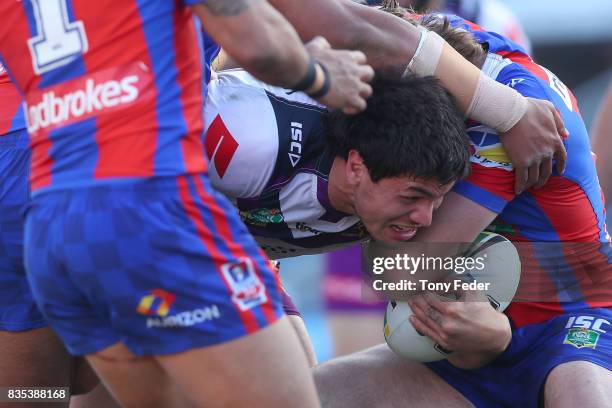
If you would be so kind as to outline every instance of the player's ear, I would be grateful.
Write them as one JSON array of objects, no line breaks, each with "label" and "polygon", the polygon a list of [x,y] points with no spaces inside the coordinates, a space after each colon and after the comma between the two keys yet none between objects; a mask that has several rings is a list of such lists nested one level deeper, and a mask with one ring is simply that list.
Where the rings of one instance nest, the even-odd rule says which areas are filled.
[{"label": "player's ear", "polygon": [[348,154],[345,169],[346,173],[346,177],[349,183],[353,185],[359,184],[362,179],[367,173],[367,169],[359,152],[353,149],[351,149]]}]

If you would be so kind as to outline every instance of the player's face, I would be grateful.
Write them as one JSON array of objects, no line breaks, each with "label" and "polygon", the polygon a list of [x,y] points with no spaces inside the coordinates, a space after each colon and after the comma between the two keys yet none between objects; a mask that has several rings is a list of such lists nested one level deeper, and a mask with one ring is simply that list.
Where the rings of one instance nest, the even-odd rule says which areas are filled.
[{"label": "player's face", "polygon": [[441,205],[444,194],[448,193],[454,184],[441,185],[434,179],[415,178],[411,176],[406,176],[395,178],[386,178],[374,183],[367,174],[360,182],[355,191],[355,209],[371,236],[376,240],[390,243],[411,240],[419,228],[431,225],[433,211]]}]

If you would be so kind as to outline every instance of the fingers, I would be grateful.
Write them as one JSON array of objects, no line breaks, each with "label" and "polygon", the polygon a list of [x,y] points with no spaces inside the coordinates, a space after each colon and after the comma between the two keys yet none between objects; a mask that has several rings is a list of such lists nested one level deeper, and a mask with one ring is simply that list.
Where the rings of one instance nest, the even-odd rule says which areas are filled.
[{"label": "fingers", "polygon": [[566,139],[569,135],[569,131],[565,128],[563,120],[559,111],[559,110],[554,108],[554,105],[553,107],[553,115],[557,132],[561,137],[561,138]]},{"label": "fingers", "polygon": [[367,65],[363,65],[359,68],[362,72],[360,78],[362,81],[369,82],[374,78],[375,72],[373,68],[371,66]]},{"label": "fingers", "polygon": [[[554,157],[556,160],[556,169],[559,174],[562,174],[565,170],[566,163],[567,159],[567,153],[562,141],[560,140],[555,147]],[[564,125],[563,120],[559,111],[553,107],[553,116],[557,132],[564,141],[569,136],[569,132]]]},{"label": "fingers", "polygon": [[524,190],[526,190],[537,184],[540,178],[540,163],[534,163],[529,167],[527,181]]},{"label": "fingers", "polygon": [[367,83],[361,83],[359,84],[359,88],[358,95],[365,99],[369,98],[372,94],[373,91],[371,86]]},{"label": "fingers", "polygon": [[359,51],[348,51],[349,54],[351,59],[353,59],[356,63],[361,64],[365,64],[366,62],[366,56],[363,52]]},{"label": "fingers", "polygon": [[413,326],[418,333],[429,338],[434,342],[439,344],[446,349],[445,345],[441,339],[441,336],[437,333],[435,329],[433,329],[428,325],[421,320],[422,319],[415,314],[410,317],[410,321]]},{"label": "fingers", "polygon": [[522,193],[525,189],[526,184],[527,186],[528,176],[528,167],[524,167],[523,166],[519,167],[515,167],[515,193],[518,195]]},{"label": "fingers", "polygon": [[414,303],[411,307],[413,314],[410,318],[410,321],[418,332],[423,335],[428,337],[435,342],[440,344],[446,348],[446,337],[443,333],[440,326],[441,322],[441,316],[438,312],[431,308]]},{"label": "fingers", "polygon": [[343,107],[343,112],[348,115],[351,115],[356,114],[366,109],[367,104],[364,98],[357,96],[355,96],[349,100],[347,106]]},{"label": "fingers", "polygon": [[561,143],[560,141],[555,150],[554,157],[556,161],[556,166],[555,166],[557,173],[561,175],[562,174],[564,173],[567,161],[567,152],[562,142]]},{"label": "fingers", "polygon": [[539,173],[539,179],[535,187],[538,188],[542,187],[545,184],[552,173],[552,157],[549,157],[544,159],[544,161],[540,164]]},{"label": "fingers", "polygon": [[[318,36],[308,44],[311,55],[327,68],[327,75],[329,75],[330,89],[326,94],[316,98],[320,102],[332,108],[340,108],[345,114],[352,115],[363,111],[367,105],[367,100],[373,92],[369,83],[374,76],[374,69],[367,64],[365,53],[359,51],[337,50],[332,49],[324,38]],[[323,45],[327,48],[322,50]]]},{"label": "fingers", "polygon": [[320,36],[316,36],[307,44],[307,48],[313,47],[323,49],[327,49],[331,48],[331,46],[327,40],[324,37]]}]

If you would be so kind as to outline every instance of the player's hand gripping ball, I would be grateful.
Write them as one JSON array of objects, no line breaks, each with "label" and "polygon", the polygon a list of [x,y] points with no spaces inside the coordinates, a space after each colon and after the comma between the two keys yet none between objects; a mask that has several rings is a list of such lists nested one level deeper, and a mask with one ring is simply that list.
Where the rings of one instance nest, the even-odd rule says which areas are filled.
[{"label": "player's hand gripping ball", "polygon": [[[465,275],[466,281],[489,282],[489,288],[485,292],[492,306],[497,310],[501,312],[509,305],[517,290],[521,272],[521,265],[519,256],[515,247],[509,240],[496,233],[482,232],[463,256],[475,258],[480,257],[484,260],[485,267],[480,270],[476,269]],[[384,336],[389,347],[397,354],[408,359],[421,362],[429,362],[441,360],[447,357],[452,352],[444,349],[427,337],[418,333],[408,318],[414,313],[406,301],[390,301],[387,306],[384,321]]]}]

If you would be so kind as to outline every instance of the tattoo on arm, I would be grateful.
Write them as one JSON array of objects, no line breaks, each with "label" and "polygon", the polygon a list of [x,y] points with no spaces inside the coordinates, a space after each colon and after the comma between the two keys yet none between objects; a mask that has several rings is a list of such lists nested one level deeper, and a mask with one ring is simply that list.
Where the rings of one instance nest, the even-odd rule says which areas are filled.
[{"label": "tattoo on arm", "polygon": [[250,7],[253,2],[259,0],[208,0],[203,3],[206,8],[213,14],[219,16],[234,16],[240,14],[245,10]]}]

